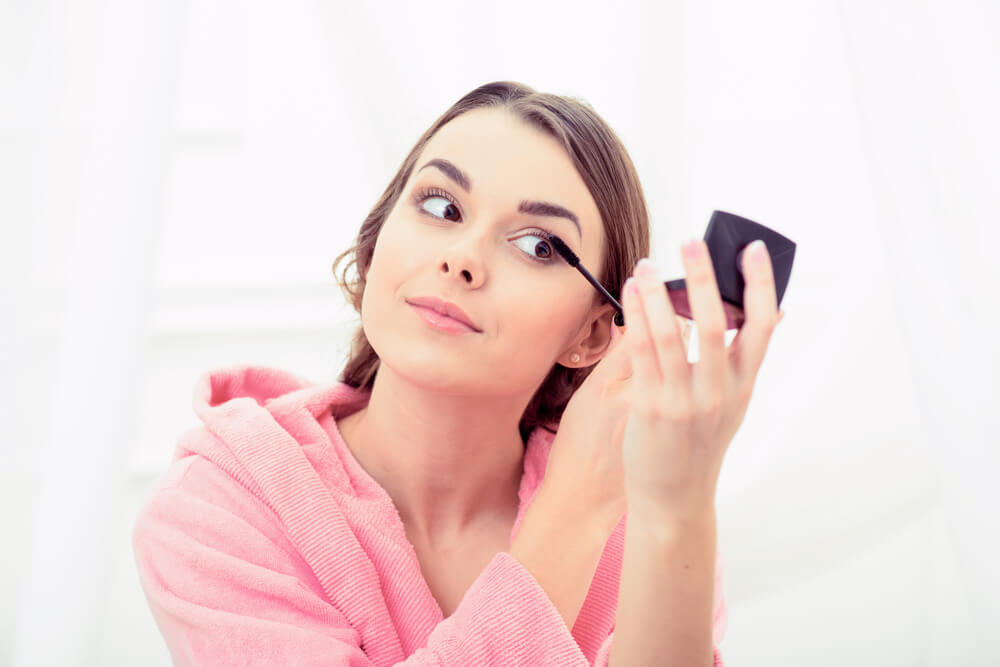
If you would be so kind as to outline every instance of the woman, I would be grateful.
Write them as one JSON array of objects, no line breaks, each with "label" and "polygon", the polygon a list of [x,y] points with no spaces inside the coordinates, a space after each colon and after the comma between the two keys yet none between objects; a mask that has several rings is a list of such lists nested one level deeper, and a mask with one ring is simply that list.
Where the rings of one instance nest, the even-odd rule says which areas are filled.
[{"label": "woman", "polygon": [[[362,226],[355,244],[333,264],[352,258],[339,280],[362,320],[339,382],[316,386],[275,368],[223,368],[200,379],[193,406],[206,425],[184,434],[173,462],[136,520],[133,539],[140,581],[176,664],[461,665],[722,664],[717,646],[727,623],[715,537],[714,492],[723,456],[744,415],[752,384],[779,316],[768,257],[745,266],[747,323],[726,350],[723,310],[706,250],[684,259],[699,336],[701,360],[688,364],[684,334],[649,255],[648,219],[639,179],[620,141],[588,105],[510,82],[493,82],[466,94],[420,138]],[[558,235],[613,295],[620,293],[627,327],[613,326],[614,307],[554,253],[548,235]]]}]

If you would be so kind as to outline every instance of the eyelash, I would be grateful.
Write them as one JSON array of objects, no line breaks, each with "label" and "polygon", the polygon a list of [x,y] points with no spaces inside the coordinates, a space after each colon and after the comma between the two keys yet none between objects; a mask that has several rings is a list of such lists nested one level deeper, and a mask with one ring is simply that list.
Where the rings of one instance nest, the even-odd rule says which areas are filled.
[{"label": "eyelash", "polygon": [[[435,187],[426,187],[414,192],[412,199],[413,203],[421,214],[428,215],[437,220],[447,220],[429,212],[422,208],[422,203],[427,199],[433,197],[440,197],[448,201],[457,208],[459,208],[457,203],[451,195],[445,191]],[[534,235],[542,240],[550,247],[550,254],[548,258],[542,258],[525,253],[528,258],[542,264],[547,264],[555,261],[557,254],[554,247],[551,244],[544,236],[536,234]],[[553,236],[554,234],[545,228],[539,227],[537,229],[545,235]],[[530,233],[523,236],[533,236]]]}]

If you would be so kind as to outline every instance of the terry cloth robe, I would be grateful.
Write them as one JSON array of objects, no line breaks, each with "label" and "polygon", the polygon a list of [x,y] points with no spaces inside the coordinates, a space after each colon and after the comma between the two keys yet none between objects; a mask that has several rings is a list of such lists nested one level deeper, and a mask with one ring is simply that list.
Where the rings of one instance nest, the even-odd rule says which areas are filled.
[{"label": "terry cloth robe", "polygon": [[[132,545],[142,589],[176,665],[432,665],[453,666],[524,665],[545,667],[607,665],[613,635],[624,542],[625,514],[608,539],[579,615],[571,631],[533,575],[509,552],[498,552],[468,589],[454,613],[446,619],[428,587],[398,511],[386,491],[360,465],[339,434],[335,420],[364,406],[370,394],[341,383],[318,385],[276,368],[242,365],[204,373],[196,384],[192,406],[203,424],[180,434],[170,465],[145,498],[133,526]],[[511,534],[512,541],[544,475],[553,434],[537,427],[526,442],[518,515]],[[723,665],[717,646],[727,625],[720,554],[716,560],[713,639],[716,665]],[[656,618],[650,619],[649,631],[656,632]]]}]

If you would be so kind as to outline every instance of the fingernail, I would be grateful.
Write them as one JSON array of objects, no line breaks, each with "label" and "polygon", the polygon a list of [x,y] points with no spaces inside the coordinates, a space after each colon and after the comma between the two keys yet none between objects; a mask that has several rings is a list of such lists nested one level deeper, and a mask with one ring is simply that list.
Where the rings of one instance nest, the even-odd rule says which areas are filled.
[{"label": "fingernail", "polygon": [[754,262],[759,263],[763,261],[766,253],[765,243],[761,240],[755,240],[750,245],[749,250],[751,258]]},{"label": "fingernail", "polygon": [[685,243],[682,248],[684,255],[690,259],[694,259],[700,256],[701,252],[701,245],[699,240],[693,239]]}]

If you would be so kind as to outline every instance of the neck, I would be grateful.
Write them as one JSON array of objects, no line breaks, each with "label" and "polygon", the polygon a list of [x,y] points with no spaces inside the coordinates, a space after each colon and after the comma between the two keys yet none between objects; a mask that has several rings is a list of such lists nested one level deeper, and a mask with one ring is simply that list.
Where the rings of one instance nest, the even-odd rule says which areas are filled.
[{"label": "neck", "polygon": [[524,446],[517,426],[531,396],[472,395],[465,389],[450,391],[418,385],[382,364],[378,372],[366,407],[337,421],[342,436],[363,468],[388,492],[413,538],[428,544],[446,545],[468,531],[495,525],[498,521],[512,525],[518,508],[518,492],[523,469]]}]

